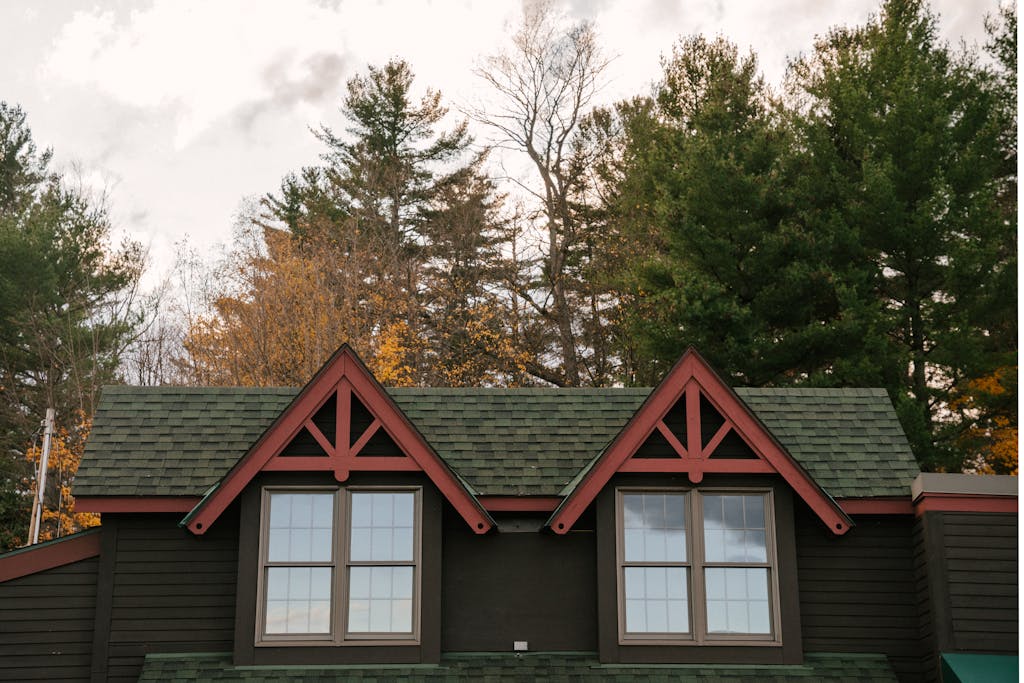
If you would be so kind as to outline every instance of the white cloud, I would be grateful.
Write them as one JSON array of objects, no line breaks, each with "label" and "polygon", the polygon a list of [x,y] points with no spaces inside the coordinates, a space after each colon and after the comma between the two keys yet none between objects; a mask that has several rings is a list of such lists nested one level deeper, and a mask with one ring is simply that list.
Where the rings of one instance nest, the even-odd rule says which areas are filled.
[{"label": "white cloud", "polygon": [[273,98],[275,82],[266,75],[275,71],[285,80],[310,78],[308,71],[319,63],[308,58],[319,52],[346,53],[342,15],[307,2],[256,4],[239,1],[209,3],[194,1],[157,0],[150,7],[132,11],[120,18],[110,11],[77,11],[58,33],[53,52],[43,66],[44,81],[58,80],[94,89],[120,103],[147,109],[172,109],[175,115],[174,146],[180,151],[221,118],[243,104]]}]

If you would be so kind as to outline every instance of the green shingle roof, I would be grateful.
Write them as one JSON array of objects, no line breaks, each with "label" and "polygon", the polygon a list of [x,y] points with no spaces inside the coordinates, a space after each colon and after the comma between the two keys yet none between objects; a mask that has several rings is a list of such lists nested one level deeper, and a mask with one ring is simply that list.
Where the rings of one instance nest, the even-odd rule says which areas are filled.
[{"label": "green shingle roof", "polygon": [[[398,388],[387,391],[442,458],[481,495],[557,495],[618,433],[649,394],[651,389],[445,389]],[[75,485],[76,496],[200,496],[230,469],[297,394],[295,388],[208,388],[111,386],[104,389]],[[775,388],[771,389],[737,389],[737,393],[802,466],[834,497],[903,496],[919,470],[884,390]]]},{"label": "green shingle roof", "polygon": [[322,683],[353,680],[391,681],[588,681],[592,680],[712,683],[774,682],[797,681],[818,682],[841,681],[849,683],[891,683],[897,680],[885,656],[878,654],[832,654],[806,653],[803,665],[614,665],[600,664],[593,653],[529,653],[518,656],[510,653],[443,654],[439,665],[281,666],[232,666],[230,653],[195,654],[147,654],[139,681],[169,683],[189,681],[246,681],[251,682],[301,681],[305,683]]}]

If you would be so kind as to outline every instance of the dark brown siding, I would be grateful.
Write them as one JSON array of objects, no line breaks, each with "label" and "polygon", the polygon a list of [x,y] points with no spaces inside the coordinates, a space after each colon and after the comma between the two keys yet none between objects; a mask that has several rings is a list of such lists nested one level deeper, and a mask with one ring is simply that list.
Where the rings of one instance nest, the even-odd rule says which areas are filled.
[{"label": "dark brown siding", "polygon": [[[499,527],[508,530],[481,536],[474,534],[453,510],[444,523],[442,598],[442,650],[447,651],[512,651],[514,641],[527,641],[531,651],[593,651],[597,650],[596,561],[595,535],[593,531],[574,531],[564,536],[537,532],[547,516],[517,520],[498,518]],[[510,531],[519,525],[524,531]]]},{"label": "dark brown siding", "polygon": [[1016,515],[1004,513],[974,513],[928,512],[923,519],[927,543],[929,579],[936,612],[935,636],[938,652],[965,651],[1016,654],[1018,650],[1018,524]]},{"label": "dark brown siding", "polygon": [[89,681],[96,595],[98,559],[92,558],[0,583],[0,681]]},{"label": "dark brown siding", "polygon": [[106,672],[98,671],[95,678],[111,681],[135,681],[139,675],[145,654],[151,652],[173,652],[228,651],[232,648],[237,560],[238,521],[237,509],[229,509],[206,534],[198,538],[177,525],[182,515],[104,515],[104,528],[110,524],[115,531],[116,548],[109,608],[109,629]]},{"label": "dark brown siding", "polygon": [[940,680],[939,675],[935,629],[935,617],[929,580],[927,544],[923,520],[919,518],[914,522],[913,547],[915,587],[915,601],[919,612],[922,681],[932,683]]},{"label": "dark brown siding", "polygon": [[885,653],[901,681],[920,681],[922,656],[921,627],[914,570],[913,521],[912,516],[859,516],[855,518],[856,526],[843,536],[835,536],[801,503],[797,503],[796,525],[798,577],[804,650],[808,652],[862,652]]}]

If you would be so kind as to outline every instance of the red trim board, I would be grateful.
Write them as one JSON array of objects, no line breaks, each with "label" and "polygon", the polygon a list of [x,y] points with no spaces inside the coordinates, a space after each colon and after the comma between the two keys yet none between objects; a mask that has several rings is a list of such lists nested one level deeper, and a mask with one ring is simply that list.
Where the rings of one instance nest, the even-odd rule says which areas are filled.
[{"label": "red trim board", "polygon": [[[845,534],[853,523],[836,501],[829,497],[768,431],[739,398],[711,368],[692,346],[685,353],[553,515],[548,524],[557,534],[567,533],[616,472],[686,473],[691,483],[700,484],[705,473],[717,472],[740,473],[778,473],[835,535]],[[756,455],[755,459],[711,459],[714,450],[730,431],[735,432]],[[636,458],[636,451],[656,429],[676,451],[677,458]],[[701,431],[700,404],[702,396],[724,417],[724,423],[705,445]],[[682,444],[664,423],[664,419],[680,399],[684,401],[686,416],[686,444]]]},{"label": "red trim board", "polygon": [[927,512],[939,511],[944,512],[1004,513],[1018,513],[1018,500],[1016,496],[979,495],[949,493],[924,493],[914,503],[915,515],[920,516]]},{"label": "red trim board", "polygon": [[0,557],[0,583],[100,555],[100,534],[98,530],[88,531],[34,547],[25,548]]},{"label": "red trim board", "polygon": [[177,497],[167,497],[153,496],[147,497],[113,496],[109,497],[99,496],[95,497],[75,497],[75,508],[77,512],[109,513],[186,513],[190,511],[201,501],[200,497],[181,496]]},{"label": "red trim board", "polygon": [[837,500],[841,508],[849,515],[866,515],[870,514],[877,515],[909,515],[914,513],[914,508],[909,496],[902,498],[846,498]]}]

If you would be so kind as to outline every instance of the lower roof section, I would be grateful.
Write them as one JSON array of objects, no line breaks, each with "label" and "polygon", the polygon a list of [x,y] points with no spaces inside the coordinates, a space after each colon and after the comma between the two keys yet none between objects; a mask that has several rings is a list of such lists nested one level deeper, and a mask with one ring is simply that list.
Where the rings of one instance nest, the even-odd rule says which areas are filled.
[{"label": "lower roof section", "polygon": [[897,680],[886,657],[880,654],[848,654],[806,653],[804,665],[676,665],[600,664],[595,653],[451,653],[443,655],[440,664],[331,666],[232,666],[230,653],[148,654],[139,682],[216,681],[300,681],[311,683],[356,680],[453,681],[546,680],[587,681],[595,679],[689,681],[696,683],[755,681],[770,683],[799,680],[814,682],[842,681],[856,683],[893,682]]}]

